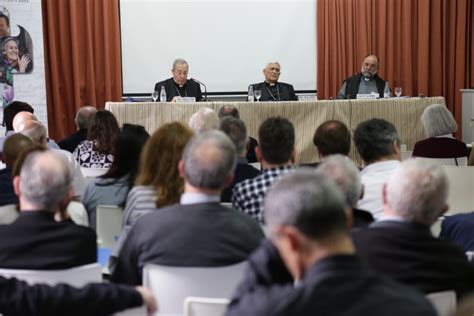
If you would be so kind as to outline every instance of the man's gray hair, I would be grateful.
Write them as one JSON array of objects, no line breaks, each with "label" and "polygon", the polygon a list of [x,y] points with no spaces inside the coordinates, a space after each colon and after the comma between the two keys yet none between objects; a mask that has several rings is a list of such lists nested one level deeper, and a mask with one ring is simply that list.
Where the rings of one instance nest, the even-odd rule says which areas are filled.
[{"label": "man's gray hair", "polygon": [[246,147],[248,139],[247,129],[243,121],[234,117],[228,116],[221,119],[219,129],[225,133],[233,142],[239,155],[243,153],[243,152]]},{"label": "man's gray hair", "polygon": [[386,187],[386,193],[387,203],[390,209],[406,220],[427,225],[432,225],[440,215],[441,216],[446,205],[448,190],[448,184],[446,176],[441,166],[435,163],[419,159],[410,159],[403,162],[399,168],[397,168],[387,182]]},{"label": "man's gray hair", "polygon": [[266,195],[264,203],[264,210],[265,220],[271,229],[280,225],[293,226],[307,236],[313,239],[322,239],[338,233],[342,233],[347,231],[347,221],[345,210],[347,206],[344,196],[334,183],[320,173],[317,173],[313,170],[308,169],[306,170],[297,170],[288,173],[273,183]]},{"label": "man's gray hair", "polygon": [[452,114],[444,105],[438,104],[432,104],[425,109],[421,117],[421,122],[427,136],[432,137],[455,133],[457,129],[457,124]]},{"label": "man's gray hair", "polygon": [[27,156],[22,166],[20,174],[20,190],[23,198],[33,205],[39,210],[44,210],[53,211],[59,206],[59,202],[65,197],[71,187],[71,179],[69,171],[64,161],[57,154],[50,150],[42,152],[33,152]]},{"label": "man's gray hair", "polygon": [[189,141],[184,150],[183,155],[185,174],[185,180],[195,187],[206,189],[223,189],[226,184],[227,176],[234,173],[237,161],[237,153],[234,145],[227,135],[220,131],[214,130],[201,133],[196,135]]},{"label": "man's gray hair", "polygon": [[177,59],[175,59],[172,66],[172,70],[174,70],[178,64],[184,64],[189,67],[189,66],[186,60],[179,58]]},{"label": "man's gray hair", "polygon": [[345,196],[346,198],[346,202],[352,207],[356,206],[360,196],[361,190],[360,171],[352,160],[346,156],[338,154],[336,155],[330,155],[318,166],[317,171],[321,173],[336,184]]},{"label": "man's gray hair", "polygon": [[47,131],[44,125],[39,122],[35,121],[28,121],[22,126],[26,128],[20,132],[22,134],[32,139],[34,143],[44,146],[48,145],[47,144]]},{"label": "man's gray hair", "polygon": [[219,119],[215,111],[206,107],[201,108],[191,116],[188,123],[190,127],[196,134],[198,133],[215,129],[218,129],[219,123]]},{"label": "man's gray hair", "polygon": [[269,68],[269,65],[273,64],[277,64],[281,69],[281,66],[279,62],[277,61],[269,61],[271,62],[267,62],[265,68],[265,70],[268,66]]},{"label": "man's gray hair", "polygon": [[79,129],[87,129],[89,126],[97,110],[95,107],[91,106],[83,106],[77,111],[75,120],[77,125]]}]

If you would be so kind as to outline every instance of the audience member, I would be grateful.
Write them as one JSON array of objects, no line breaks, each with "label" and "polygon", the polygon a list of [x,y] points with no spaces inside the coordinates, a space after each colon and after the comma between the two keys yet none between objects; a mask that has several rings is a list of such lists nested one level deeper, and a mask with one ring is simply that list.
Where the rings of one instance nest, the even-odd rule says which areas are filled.
[{"label": "audience member", "polygon": [[[317,150],[318,160],[321,161],[326,157],[330,155],[339,154],[347,156],[349,154],[351,143],[351,135],[349,130],[345,124],[339,121],[335,120],[329,120],[319,125],[313,137],[313,143]],[[308,164],[305,166],[317,166],[319,163],[314,163],[312,164]]]},{"label": "audience member", "polygon": [[43,147],[34,147],[21,153],[24,158],[19,158],[17,164],[22,161],[22,165],[14,167],[20,169],[20,175],[14,177],[13,181],[15,192],[19,198],[20,214],[12,224],[0,226],[0,268],[45,270],[54,269],[64,269],[97,262],[96,233],[89,228],[76,225],[70,220],[58,221],[54,220],[63,217],[65,209],[73,195],[71,185],[71,177],[67,166],[61,157],[56,153]]},{"label": "audience member", "polygon": [[281,82],[277,82],[281,74],[281,65],[277,62],[269,62],[263,70],[263,74],[265,78],[264,82],[259,83],[250,85],[252,86],[254,91],[259,89],[261,92],[261,96],[260,101],[297,101],[298,99],[295,93],[293,86],[289,84]]},{"label": "audience member", "polygon": [[349,219],[350,227],[357,228],[365,228],[374,221],[374,219],[371,213],[363,210],[357,209],[357,203],[362,194],[363,189],[360,180],[359,170],[353,161],[346,156],[338,154],[329,156],[318,166],[317,171],[323,174],[328,179],[333,181],[345,196],[347,203],[351,210],[348,217]]},{"label": "audience member", "polygon": [[234,175],[234,179],[228,187],[224,189],[221,198],[221,202],[231,202],[232,191],[235,185],[247,179],[255,178],[257,176],[261,174],[261,172],[249,164],[246,158],[246,149],[248,140],[247,131],[245,124],[242,120],[231,116],[228,116],[221,119],[220,124],[220,130],[224,132],[233,142],[236,147],[238,156],[237,160],[237,164]]},{"label": "audience member", "polygon": [[474,270],[469,264],[465,255],[460,249],[449,242],[438,239],[432,236],[430,227],[448,208],[446,203],[448,188],[447,178],[442,168],[434,163],[411,159],[403,162],[399,168],[393,172],[383,189],[383,197],[384,217],[365,230],[360,230],[353,233],[353,239],[358,252],[368,263],[370,267],[401,282],[414,287],[426,293],[454,290],[459,297],[470,291],[474,290]]},{"label": "audience member", "polygon": [[74,121],[77,128],[76,132],[58,142],[59,147],[72,153],[79,144],[87,139],[87,135],[88,129],[93,118],[98,109],[92,106],[82,106],[77,112]]},{"label": "audience member", "polygon": [[66,284],[60,284],[52,287],[44,284],[29,285],[25,282],[12,278],[6,278],[0,275],[0,309],[3,315],[66,315],[71,316],[94,315],[109,315],[125,309],[146,305],[148,313],[152,314],[156,311],[157,307],[156,301],[150,291],[144,287],[138,286],[134,288],[126,286],[106,283],[89,284],[81,288],[75,288]]},{"label": "audience member", "polygon": [[[24,125],[28,123],[26,122],[33,121],[40,122],[36,116],[31,112],[25,111],[24,111],[17,113],[14,117],[12,123],[13,128],[15,133],[21,132],[26,129]],[[47,135],[47,130],[46,132],[46,143],[48,148],[51,149],[60,149],[59,147],[54,140],[48,138]]]},{"label": "audience member", "polygon": [[421,121],[424,130],[428,138],[417,142],[416,143],[413,150],[413,157],[442,158],[454,158],[457,166],[459,164],[456,158],[463,158],[467,162],[468,152],[466,144],[454,138],[453,135],[457,129],[457,124],[452,114],[444,105],[438,104],[434,104],[427,107],[424,111],[421,117]]},{"label": "audience member", "polygon": [[219,123],[219,119],[215,111],[209,108],[204,107],[201,108],[190,117],[189,121],[189,125],[192,130],[196,133],[207,131],[215,129],[218,129]]},{"label": "audience member", "polygon": [[115,155],[110,169],[101,177],[91,179],[86,188],[82,201],[87,211],[89,219],[89,223],[92,228],[96,229],[96,209],[98,205],[110,205],[125,206],[125,202],[129,191],[133,186],[136,176],[142,148],[150,136],[143,126],[130,124],[124,124],[115,144]]},{"label": "audience member", "polygon": [[104,110],[99,110],[94,116],[90,124],[87,137],[87,140],[80,142],[72,154],[83,168],[100,168],[108,169],[112,165],[114,154],[114,150],[113,146],[119,133],[119,126],[117,120],[111,112]]},{"label": "audience member", "polygon": [[[64,150],[58,149],[51,149],[53,150],[60,155],[60,156],[66,164],[69,170],[69,172],[72,178],[72,186],[74,194],[75,200],[80,200],[80,198],[83,194],[85,189],[86,183],[83,175],[81,171],[78,163],[70,152]],[[19,127],[25,130],[19,130],[19,132],[31,138],[35,144],[42,146],[46,148],[46,128],[39,122],[32,120],[26,121]]]},{"label": "audience member", "polygon": [[448,240],[452,242],[464,250],[465,252],[470,251],[474,251],[474,214],[472,211],[467,213],[463,213],[447,216],[446,215],[441,224],[440,238],[443,239]]},{"label": "audience member", "polygon": [[[247,143],[246,149],[247,155],[246,153],[246,158],[249,163],[253,163],[258,162],[257,157],[256,159],[255,149],[258,145],[258,141],[254,138],[250,136],[249,135],[249,139]],[[238,109],[236,108],[232,105],[223,105],[219,110],[218,115],[219,119],[221,119],[227,116],[229,116],[234,117],[240,119],[240,115]]]},{"label": "audience member", "polygon": [[340,99],[353,99],[357,98],[357,94],[367,94],[376,93],[379,98],[384,98],[385,95],[391,96],[391,94],[388,82],[379,77],[377,73],[379,69],[380,63],[379,59],[377,56],[369,54],[363,60],[361,68],[361,73],[347,78],[344,80],[343,84],[338,93],[337,98]]},{"label": "audience member", "polygon": [[[6,131],[5,136],[0,137],[0,152],[3,147],[3,144],[7,137],[15,133],[13,126],[13,120],[16,114],[25,111],[32,113],[35,111],[28,103],[19,101],[13,101],[7,106],[3,110],[3,120],[5,125]],[[0,19],[1,21],[1,14]]]},{"label": "audience member", "polygon": [[260,163],[263,171],[261,175],[252,179],[248,179],[236,185],[233,191],[232,200],[233,207],[251,216],[262,224],[264,223],[263,212],[263,200],[266,192],[273,182],[283,174],[293,169],[293,165],[295,160],[295,134],[293,125],[288,119],[281,117],[271,117],[266,120],[260,125],[258,133],[260,145],[256,149],[257,157]]},{"label": "audience member", "polygon": [[239,315],[337,315],[354,316],[437,315],[430,303],[418,292],[388,278],[377,275],[368,269],[355,254],[355,250],[347,231],[347,222],[344,210],[346,206],[345,199],[335,185],[323,176],[310,170],[298,170],[284,176],[273,184],[265,199],[265,215],[271,234],[271,239],[265,241],[250,257],[250,263],[243,281],[238,288],[231,302],[226,315],[230,316]]},{"label": "audience member", "polygon": [[177,97],[195,97],[197,102],[202,99],[202,94],[199,83],[198,83],[193,80],[189,80],[187,79],[189,68],[188,63],[183,59],[176,59],[173,63],[172,70],[171,70],[173,77],[163,81],[156,83],[154,90],[160,92],[162,87],[164,86],[167,98],[167,102],[175,101]]},{"label": "audience member", "polygon": [[382,119],[371,119],[359,124],[354,133],[354,140],[357,150],[364,162],[364,167],[361,173],[361,182],[364,187],[364,193],[362,198],[358,203],[358,208],[371,212],[376,220],[382,215],[382,186],[393,172],[400,164],[400,138],[395,127],[390,123]]},{"label": "audience member", "polygon": [[132,227],[121,251],[116,267],[111,276],[111,281],[132,284],[140,284],[142,279],[142,269],[146,263],[151,263],[176,266],[224,266],[244,261],[247,257],[258,245],[263,237],[263,233],[257,223],[245,214],[219,204],[222,189],[232,181],[237,158],[235,147],[227,136],[219,131],[210,131],[198,134],[187,144],[178,168],[185,182],[185,190],[180,199],[180,203],[143,216]]},{"label": "audience member", "polygon": [[[12,174],[13,166],[21,152],[27,148],[33,146],[33,141],[28,137],[21,134],[16,134],[10,136],[4,143],[3,159],[4,159],[6,165],[5,169],[0,170],[0,206],[18,203],[18,199],[14,191],[13,184],[12,180],[13,180]],[[1,224],[7,224],[2,221]]]}]

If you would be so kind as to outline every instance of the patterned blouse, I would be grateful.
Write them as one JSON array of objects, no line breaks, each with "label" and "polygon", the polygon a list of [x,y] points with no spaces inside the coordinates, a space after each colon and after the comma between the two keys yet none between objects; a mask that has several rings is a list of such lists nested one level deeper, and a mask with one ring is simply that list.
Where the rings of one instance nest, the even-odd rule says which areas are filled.
[{"label": "patterned blouse", "polygon": [[73,154],[75,158],[79,163],[81,167],[86,168],[110,168],[113,161],[113,154],[103,154],[99,153],[93,149],[94,145],[98,142],[96,141],[85,140],[80,143],[79,144],[74,151]]}]

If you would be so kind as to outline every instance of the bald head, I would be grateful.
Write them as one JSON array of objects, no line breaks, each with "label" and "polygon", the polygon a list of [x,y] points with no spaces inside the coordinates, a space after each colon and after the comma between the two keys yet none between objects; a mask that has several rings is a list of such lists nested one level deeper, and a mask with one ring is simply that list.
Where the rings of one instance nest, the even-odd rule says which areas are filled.
[{"label": "bald head", "polygon": [[89,126],[92,119],[97,111],[96,107],[90,106],[85,106],[80,108],[76,114],[75,121],[78,128],[79,129],[87,129]]},{"label": "bald head", "polygon": [[33,151],[26,157],[20,172],[20,176],[14,178],[15,191],[19,197],[21,210],[48,210],[53,212],[58,210],[61,201],[69,196],[71,183],[69,171],[65,163],[58,154],[50,150],[43,151]]},{"label": "bald head", "polygon": [[11,169],[22,151],[30,147],[34,144],[32,140],[28,137],[24,135],[20,134],[15,134],[10,136],[5,140],[2,154],[7,167]]},{"label": "bald head", "polygon": [[25,121],[20,132],[22,134],[32,139],[34,143],[45,147],[47,146],[47,133],[46,129],[40,122],[32,120],[28,120],[30,121]]},{"label": "bald head", "polygon": [[33,114],[29,112],[23,111],[15,115],[14,119],[13,120],[13,128],[15,132],[21,132],[26,129],[24,125],[26,122],[31,121],[38,121],[38,118]]}]

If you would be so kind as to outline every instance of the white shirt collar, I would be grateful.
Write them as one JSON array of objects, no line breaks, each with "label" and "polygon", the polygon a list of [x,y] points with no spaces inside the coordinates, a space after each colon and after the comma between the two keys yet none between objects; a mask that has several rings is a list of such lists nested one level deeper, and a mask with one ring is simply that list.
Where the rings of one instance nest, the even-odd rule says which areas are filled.
[{"label": "white shirt collar", "polygon": [[185,205],[203,203],[219,203],[220,201],[220,196],[218,195],[210,195],[202,193],[186,193],[186,192],[181,195],[180,200],[180,204]]}]

